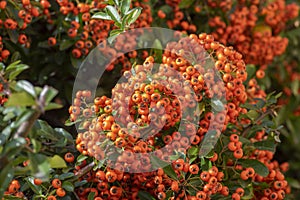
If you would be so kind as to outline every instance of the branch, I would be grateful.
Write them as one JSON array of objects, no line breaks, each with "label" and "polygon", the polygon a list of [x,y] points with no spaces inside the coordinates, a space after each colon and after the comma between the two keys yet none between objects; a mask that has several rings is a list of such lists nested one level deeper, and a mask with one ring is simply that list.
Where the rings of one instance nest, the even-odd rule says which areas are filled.
[{"label": "branch", "polygon": [[253,125],[257,123],[263,119],[267,116],[271,114],[274,114],[275,111],[272,109],[267,110],[265,113],[264,113],[259,116],[253,123],[247,126],[244,130],[241,135],[242,135],[244,138],[249,131],[250,131],[253,126]]}]

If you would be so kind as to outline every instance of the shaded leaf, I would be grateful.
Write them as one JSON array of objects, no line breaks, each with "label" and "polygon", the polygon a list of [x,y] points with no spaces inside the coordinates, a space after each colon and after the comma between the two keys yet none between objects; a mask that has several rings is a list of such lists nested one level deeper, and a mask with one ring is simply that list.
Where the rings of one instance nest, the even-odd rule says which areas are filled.
[{"label": "shaded leaf", "polygon": [[63,51],[69,48],[74,45],[75,41],[71,40],[63,40],[60,42],[59,49],[61,51]]},{"label": "shaded leaf", "polygon": [[266,140],[264,141],[259,141],[254,143],[254,145],[257,149],[261,150],[265,150],[275,152],[276,145],[274,141],[272,140]]},{"label": "shaded leaf", "polygon": [[139,191],[138,193],[138,197],[142,200],[155,200],[155,199],[149,192],[145,191]]},{"label": "shaded leaf", "polygon": [[269,174],[269,170],[268,169],[264,164],[257,160],[251,159],[240,159],[239,161],[238,159],[238,164],[240,164],[244,167],[246,168],[251,167],[255,170],[256,173],[264,177],[265,177]]},{"label": "shaded leaf", "polygon": [[62,184],[62,188],[63,188],[67,191],[71,192],[74,191],[74,185],[70,182],[68,181],[64,181]]}]

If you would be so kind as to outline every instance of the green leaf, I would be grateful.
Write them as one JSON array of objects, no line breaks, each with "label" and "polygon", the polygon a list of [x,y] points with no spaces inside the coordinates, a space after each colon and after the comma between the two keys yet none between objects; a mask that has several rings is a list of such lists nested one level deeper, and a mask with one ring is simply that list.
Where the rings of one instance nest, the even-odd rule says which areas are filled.
[{"label": "green leaf", "polygon": [[108,39],[107,39],[110,45],[111,43],[112,45],[112,43],[116,38],[116,36],[117,38],[119,34],[123,32],[123,30],[119,29],[114,29],[116,30],[112,30],[110,33],[110,35]]},{"label": "green leaf", "polygon": [[32,173],[35,176],[33,177],[44,179],[42,180],[47,180],[50,172],[50,165],[48,161],[48,157],[42,154],[33,153],[29,153],[30,165],[29,165],[31,169]]},{"label": "green leaf", "polygon": [[224,110],[224,106],[223,102],[219,99],[212,99],[211,101],[211,105],[213,109],[214,110],[218,112],[222,112],[220,111]]},{"label": "green leaf", "polygon": [[81,154],[77,157],[77,159],[76,163],[78,163],[78,164],[87,159],[89,157]]},{"label": "green leaf", "polygon": [[5,73],[5,78],[9,78],[7,79],[12,80],[16,78],[20,73],[29,68],[29,66],[24,64],[17,64],[20,62],[18,61],[14,63],[13,63],[6,68]]},{"label": "green leaf", "polygon": [[106,13],[102,12],[98,12],[96,13],[91,17],[95,19],[112,20],[112,18]]},{"label": "green leaf", "polygon": [[40,195],[42,194],[42,190],[41,186],[35,185],[34,182],[34,178],[32,177],[26,177],[25,180],[26,182],[34,193],[36,194],[40,194]]},{"label": "green leaf", "polygon": [[149,192],[145,191],[139,191],[138,193],[138,197],[142,200],[155,200],[155,199]]},{"label": "green leaf", "polygon": [[177,175],[171,165],[169,165],[163,168],[164,172],[165,173],[170,177],[175,180],[179,180],[178,179]]},{"label": "green leaf", "polygon": [[45,105],[48,105],[53,99],[57,94],[58,92],[57,90],[53,88],[48,86],[44,86],[40,94],[40,101],[44,101]]},{"label": "green leaf", "polygon": [[129,11],[127,24],[128,26],[135,22],[141,13],[142,9],[141,7],[137,7]]},{"label": "green leaf", "polygon": [[299,86],[300,82],[299,80],[294,80],[291,84],[291,89],[293,94],[296,96],[298,95],[298,93],[300,85]]},{"label": "green leaf", "polygon": [[114,21],[120,25],[121,24],[121,20],[120,16],[118,12],[114,6],[109,5],[105,7],[107,8],[106,9],[108,14],[112,19]]},{"label": "green leaf", "polygon": [[90,192],[88,196],[88,200],[94,200],[95,194],[95,192]]},{"label": "green leaf", "polygon": [[257,149],[261,150],[265,150],[275,152],[276,145],[274,141],[272,140],[265,140],[263,141],[259,141],[254,143],[254,145]]},{"label": "green leaf", "polygon": [[42,146],[41,142],[33,138],[32,137],[31,142],[33,146],[33,149],[35,153],[39,152]]},{"label": "green leaf", "polygon": [[45,111],[59,109],[63,107],[63,105],[55,103],[50,102],[47,106],[46,105],[44,109]]},{"label": "green leaf", "polygon": [[249,80],[255,75],[256,69],[255,65],[251,64],[247,64],[249,65],[246,65],[247,78],[247,82]]},{"label": "green leaf", "polygon": [[79,182],[75,182],[74,186],[77,188],[82,186],[86,184],[87,182],[88,184],[87,180],[83,180]]},{"label": "green leaf", "polygon": [[17,43],[18,41],[19,34],[18,33],[16,30],[7,30],[8,36],[9,34],[10,41],[14,42],[12,43]]},{"label": "green leaf", "polygon": [[300,189],[300,184],[299,180],[294,179],[289,177],[286,178],[286,179],[291,187],[296,189]]},{"label": "green leaf", "polygon": [[32,106],[36,104],[35,100],[33,99],[31,95],[30,95],[26,92],[21,92],[17,93],[12,93],[9,98],[7,102],[5,104],[6,107],[11,106]]},{"label": "green leaf", "polygon": [[73,143],[73,138],[71,134],[62,128],[55,128],[55,130],[54,128],[55,132],[67,139],[67,141],[69,144],[73,144],[74,142]]},{"label": "green leaf", "polygon": [[74,45],[75,41],[71,40],[64,40],[60,42],[59,50],[62,51],[63,51],[69,48]]},{"label": "green leaf", "polygon": [[71,182],[67,181],[64,181],[62,185],[62,189],[63,187],[66,191],[73,192],[74,190],[74,186]]},{"label": "green leaf", "polygon": [[0,199],[2,199],[3,195],[3,194],[11,181],[13,178],[14,174],[14,170],[12,164],[12,163],[7,164],[4,168],[2,168],[2,164],[1,162],[0,179]]},{"label": "green leaf", "polygon": [[118,8],[120,6],[120,2],[119,4],[120,0],[113,0],[114,6],[115,4]]},{"label": "green leaf", "polygon": [[12,54],[11,61],[12,62],[14,62],[21,59],[21,55],[20,52],[16,51]]},{"label": "green leaf", "polygon": [[164,167],[169,165],[169,163],[164,161],[157,157],[153,155],[151,155],[150,158],[152,165],[154,168],[164,168]]},{"label": "green leaf", "polygon": [[121,5],[121,12],[123,15],[127,14],[127,13],[130,8],[130,4],[131,0],[122,0]]},{"label": "green leaf", "polygon": [[10,152],[14,150],[18,150],[23,146],[27,143],[26,142],[25,138],[21,137],[20,137],[10,140],[9,141],[4,147],[4,148],[3,152],[6,153]]},{"label": "green leaf", "polygon": [[0,71],[4,70],[6,66],[5,67],[4,63],[0,62]]},{"label": "green leaf", "polygon": [[16,85],[16,89],[23,90],[30,94],[31,96],[35,98],[36,97],[36,93],[34,88],[32,84],[29,82],[25,80],[22,80],[18,81]]},{"label": "green leaf", "polygon": [[250,110],[246,115],[253,121],[260,115],[254,110]]},{"label": "green leaf", "polygon": [[190,160],[193,159],[193,160],[197,158],[198,157],[199,149],[198,147],[193,146],[189,148],[187,154],[187,155]]},{"label": "green leaf", "polygon": [[65,160],[58,155],[55,155],[49,159],[49,161],[51,168],[66,168],[67,166]]},{"label": "green leaf", "polygon": [[238,164],[240,164],[244,167],[246,168],[251,167],[255,170],[256,173],[264,177],[265,177],[269,174],[269,170],[268,169],[264,164],[257,160],[251,159],[240,159],[239,161],[238,159]]},{"label": "green leaf", "polygon": [[181,0],[179,4],[179,8],[181,9],[185,8],[189,8],[194,2],[196,0]]},{"label": "green leaf", "polygon": [[4,198],[6,200],[22,200],[25,198],[18,197],[11,195],[5,195]]},{"label": "green leaf", "polygon": [[61,180],[65,180],[69,178],[74,177],[74,173],[70,172],[66,172],[68,173],[64,173],[58,176],[60,177],[57,177]]}]

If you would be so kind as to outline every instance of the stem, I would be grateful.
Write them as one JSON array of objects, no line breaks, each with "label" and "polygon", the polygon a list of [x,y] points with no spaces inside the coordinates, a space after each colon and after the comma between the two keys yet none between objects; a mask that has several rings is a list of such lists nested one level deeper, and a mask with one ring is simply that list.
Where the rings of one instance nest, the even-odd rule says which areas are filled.
[{"label": "stem", "polygon": [[89,164],[84,167],[77,172],[76,171],[74,179],[78,179],[87,173],[94,167],[95,163],[93,162]]},{"label": "stem", "polygon": [[250,131],[253,126],[253,125],[257,123],[263,119],[267,116],[271,114],[274,114],[274,110],[272,109],[267,110],[265,113],[264,113],[259,116],[254,122],[254,123],[251,124],[247,126],[244,130],[241,135],[244,137],[246,137],[247,133]]}]

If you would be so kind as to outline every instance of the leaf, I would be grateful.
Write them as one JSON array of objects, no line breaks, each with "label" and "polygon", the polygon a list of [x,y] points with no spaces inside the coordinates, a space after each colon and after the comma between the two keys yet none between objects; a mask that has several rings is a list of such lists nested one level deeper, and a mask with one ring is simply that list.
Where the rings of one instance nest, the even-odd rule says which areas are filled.
[{"label": "leaf", "polygon": [[63,107],[63,105],[55,103],[50,102],[47,106],[46,105],[44,109],[45,111],[59,109]]},{"label": "leaf", "polygon": [[60,175],[59,175],[58,179],[59,177],[59,180],[65,180],[69,178],[74,177],[74,173],[70,172],[66,172],[68,173],[64,173]]},{"label": "leaf", "polygon": [[106,9],[108,14],[112,19],[114,21],[117,23],[121,24],[121,20],[120,16],[118,12],[114,6],[109,5],[105,7],[107,8]]},{"label": "leaf", "polygon": [[71,55],[69,56],[73,67],[77,69],[80,67],[84,59],[85,58],[75,58],[75,57]]},{"label": "leaf", "polygon": [[127,14],[127,13],[130,8],[130,4],[131,0],[122,0],[121,5],[121,12],[123,15]]},{"label": "leaf", "polygon": [[296,189],[300,189],[300,184],[299,180],[294,179],[289,177],[286,178],[288,182],[291,187]]},{"label": "leaf", "polygon": [[169,165],[163,168],[164,172],[165,173],[170,177],[175,180],[179,180],[178,179],[177,175],[171,165]]},{"label": "leaf", "polygon": [[250,110],[246,115],[253,121],[260,115],[254,110]]},{"label": "leaf", "polygon": [[20,52],[16,51],[12,54],[11,58],[11,62],[14,62],[21,59],[21,55]]},{"label": "leaf", "polygon": [[253,76],[254,74],[255,76],[256,69],[255,65],[251,64],[247,64],[249,65],[246,65],[247,79],[247,81],[251,79]]},{"label": "leaf", "polygon": [[5,195],[4,198],[6,200],[22,200],[25,198],[18,197],[11,195]]},{"label": "leaf", "polygon": [[17,77],[20,73],[29,68],[29,66],[24,64],[18,64],[19,62],[18,60],[17,62],[13,63],[6,68],[5,73],[5,78],[9,78],[7,79],[12,80]]},{"label": "leaf", "polygon": [[300,85],[299,86],[300,82],[299,80],[294,80],[291,84],[291,89],[293,94],[296,96],[298,95],[298,93]]},{"label": "leaf", "polygon": [[152,155],[151,154],[150,158],[152,165],[154,168],[164,168],[164,167],[169,165],[169,163],[162,160],[156,156]]},{"label": "leaf", "polygon": [[51,168],[66,168],[67,166],[65,160],[58,155],[55,155],[49,159],[49,161]]},{"label": "leaf", "polygon": [[33,138],[32,137],[31,142],[33,146],[33,149],[35,153],[39,152],[42,146],[41,142]]},{"label": "leaf", "polygon": [[142,9],[141,7],[137,7],[133,9],[132,9],[128,15],[128,19],[127,24],[128,26],[135,22],[141,13]]},{"label": "leaf", "polygon": [[113,0],[114,6],[115,4],[118,8],[120,4],[119,5],[120,0]]},{"label": "leaf", "polygon": [[74,190],[74,186],[71,182],[67,181],[64,181],[62,184],[62,189],[63,187],[66,191],[73,192]]},{"label": "leaf", "polygon": [[39,100],[47,105],[50,103],[57,94],[58,92],[57,90],[53,88],[48,86],[44,86],[40,94]]},{"label": "leaf", "polygon": [[29,165],[32,171],[32,175],[33,173],[34,177],[44,179],[44,180],[48,179],[48,178],[50,171],[50,166],[49,162],[48,157],[42,154],[33,153],[29,153],[30,165]]},{"label": "leaf", "polygon": [[0,62],[0,71],[4,70],[6,66],[5,67],[4,63]]},{"label": "leaf", "polygon": [[189,158],[197,156],[196,157],[198,156],[199,148],[194,146],[190,147],[192,148],[189,148],[187,153],[188,157]]},{"label": "leaf", "polygon": [[78,163],[78,164],[87,159],[89,157],[81,154],[77,157],[77,159],[76,163]]},{"label": "leaf", "polygon": [[1,162],[0,179],[0,199],[2,199],[3,195],[3,194],[6,190],[6,189],[13,178],[14,174],[14,169],[13,171],[12,163],[7,164],[4,168],[2,168],[2,164]]},{"label": "leaf", "polygon": [[195,0],[181,0],[179,4],[179,8],[181,9],[184,8],[188,8],[193,4]]},{"label": "leaf", "polygon": [[12,93],[9,98],[7,102],[5,104],[6,107],[11,106],[32,106],[36,104],[35,100],[29,94],[25,92],[21,92],[17,93]]},{"label": "leaf", "polygon": [[25,80],[21,80],[17,82],[16,87],[17,89],[26,91],[28,93],[33,97],[35,98],[36,97],[36,93],[34,88],[32,84],[29,82]]},{"label": "leaf", "polygon": [[218,112],[220,112],[224,110],[224,106],[223,102],[219,99],[212,99],[211,101],[211,105],[213,109],[214,110]]},{"label": "leaf", "polygon": [[62,128],[55,128],[55,130],[54,128],[55,132],[67,139],[68,143],[73,144],[74,142],[73,143],[73,138],[71,134]]},{"label": "leaf", "polygon": [[32,177],[26,177],[25,180],[26,182],[34,193],[37,194],[42,194],[42,190],[41,186],[35,185],[34,182],[34,178]]},{"label": "leaf", "polygon": [[264,164],[257,160],[251,159],[240,159],[239,161],[238,159],[238,164],[240,164],[244,167],[246,168],[251,167],[255,170],[256,173],[264,177],[265,177],[269,174],[269,170],[268,169]]},{"label": "leaf", "polygon": [[88,200],[94,200],[95,194],[95,192],[90,192],[88,196]]},{"label": "leaf", "polygon": [[254,143],[254,145],[257,149],[261,150],[265,150],[275,152],[276,145],[274,141],[272,140],[266,140],[264,141],[259,141]]},{"label": "leaf", "polygon": [[116,30],[112,30],[110,33],[110,35],[108,39],[107,39],[109,43],[109,44],[113,44],[112,43],[116,38],[119,34],[123,32],[123,30],[119,29],[114,29]]},{"label": "leaf", "polygon": [[63,40],[60,42],[59,49],[61,51],[63,51],[69,48],[74,45],[75,41],[71,40]]},{"label": "leaf", "polygon": [[139,191],[138,193],[138,197],[142,200],[155,200],[155,199],[151,194],[146,191]]},{"label": "leaf", "polygon": [[19,34],[18,33],[16,30],[6,30],[9,36],[11,42],[12,40],[13,43],[17,43],[18,41]]},{"label": "leaf", "polygon": [[98,12],[96,13],[91,17],[95,19],[112,20],[112,18],[106,13],[102,12]]},{"label": "leaf", "polygon": [[74,186],[77,188],[82,186],[86,184],[87,182],[87,180],[83,180],[79,182],[75,182]]}]

